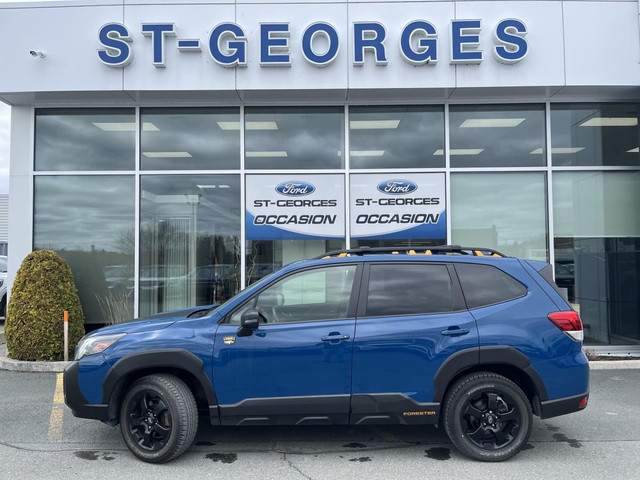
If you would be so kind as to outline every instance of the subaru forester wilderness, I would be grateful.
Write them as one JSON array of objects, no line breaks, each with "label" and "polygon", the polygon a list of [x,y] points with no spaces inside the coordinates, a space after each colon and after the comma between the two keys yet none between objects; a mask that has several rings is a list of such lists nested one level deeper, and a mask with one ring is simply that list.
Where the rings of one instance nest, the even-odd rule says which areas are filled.
[{"label": "subaru forester wilderness", "polygon": [[220,306],[168,313],[151,319],[102,328],[82,338],[64,375],[65,401],[75,415],[121,426],[122,437],[133,454],[145,461],[159,463],[169,461],[188,449],[196,434],[199,413],[207,415],[213,425],[442,424],[452,442],[464,455],[483,461],[501,461],[514,456],[530,436],[533,414],[545,419],[584,409],[589,396],[589,367],[582,349],[582,324],[579,316],[557,292],[547,263],[506,257],[490,249],[447,246],[427,249],[364,248],[330,253],[321,258],[294,263],[257,282]]}]

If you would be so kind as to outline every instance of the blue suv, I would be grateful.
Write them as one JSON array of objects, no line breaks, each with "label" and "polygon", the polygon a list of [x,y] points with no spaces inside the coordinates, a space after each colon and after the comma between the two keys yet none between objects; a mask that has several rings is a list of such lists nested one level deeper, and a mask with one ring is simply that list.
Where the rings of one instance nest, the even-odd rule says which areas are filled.
[{"label": "blue suv", "polygon": [[257,282],[220,306],[166,313],[152,318],[103,328],[85,336],[77,346],[75,360],[64,371],[65,402],[76,416],[120,425],[124,441],[134,455],[145,461],[159,463],[172,460],[191,446],[197,430],[199,414],[205,414],[213,425],[442,424],[452,442],[463,454],[482,461],[501,461],[514,456],[530,436],[533,414],[545,419],[585,409],[589,393],[589,366],[582,349],[583,323],[555,288],[549,263],[505,257],[490,249],[448,246],[417,249],[364,248],[330,253],[320,258],[293,263]]}]

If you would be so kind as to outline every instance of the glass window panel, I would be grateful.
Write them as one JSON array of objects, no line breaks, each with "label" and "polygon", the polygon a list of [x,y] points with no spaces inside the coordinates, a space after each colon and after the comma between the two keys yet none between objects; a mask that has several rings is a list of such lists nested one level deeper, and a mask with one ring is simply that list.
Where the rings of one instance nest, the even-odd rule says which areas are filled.
[{"label": "glass window panel", "polygon": [[526,173],[459,173],[451,175],[451,202],[452,244],[493,248],[507,255],[547,261],[546,173],[540,172],[528,172]]},{"label": "glass window panel", "polygon": [[140,275],[139,282],[140,314],[144,315],[183,308],[220,303],[234,295],[240,289],[240,181],[238,175],[146,175],[141,177]]},{"label": "glass window panel", "polygon": [[245,165],[247,169],[321,169],[342,168],[344,164],[344,109],[339,107],[280,107],[276,108],[257,107],[245,109]]},{"label": "glass window panel", "polygon": [[468,308],[472,309],[504,302],[524,296],[527,292],[526,287],[502,271],[490,265],[484,265],[456,263],[455,268],[461,283]]},{"label": "glass window panel", "polygon": [[371,265],[367,297],[366,316],[388,316],[453,312],[453,289],[451,280],[446,265],[417,264],[413,265],[375,265]]},{"label": "glass window panel", "polygon": [[135,163],[135,109],[36,109],[35,130],[35,169],[40,171],[133,170]]},{"label": "glass window panel", "polygon": [[555,273],[556,284],[565,294],[573,308],[580,312],[584,324],[586,344],[640,344],[640,217],[637,213],[640,209],[640,172],[553,172]]},{"label": "glass window panel", "polygon": [[556,166],[633,166],[640,165],[640,128],[638,121],[640,114],[640,104],[557,104],[551,106],[551,124],[552,164]]},{"label": "glass window panel", "polygon": [[116,323],[133,318],[134,256],[134,211],[135,200],[133,176],[41,176],[35,177],[34,218],[34,249],[52,249],[67,261],[71,267],[87,324]]},{"label": "glass window panel", "polygon": [[546,165],[545,146],[545,111],[543,105],[478,105],[474,106],[451,106],[449,115],[450,127],[450,159],[451,167],[499,167],[542,166]]},{"label": "glass window panel", "polygon": [[141,110],[141,165],[143,170],[169,170],[240,169],[240,116],[238,108],[151,108]]},{"label": "glass window panel", "polygon": [[351,107],[349,111],[350,135],[350,164],[352,168],[412,168],[445,167],[444,155],[434,155],[435,152],[444,150],[444,111],[442,106],[429,107],[425,106],[382,106],[380,107]]},{"label": "glass window panel", "polygon": [[278,281],[248,301],[231,315],[230,324],[239,324],[242,316],[249,309],[257,309],[267,324],[299,322],[346,318],[356,269],[356,265],[346,265],[313,269],[288,276]]},{"label": "glass window panel", "polygon": [[295,261],[317,257],[329,251],[345,248],[345,239],[318,240],[311,239],[309,240],[253,240],[247,241],[246,267],[246,284],[249,285],[286,265]]}]

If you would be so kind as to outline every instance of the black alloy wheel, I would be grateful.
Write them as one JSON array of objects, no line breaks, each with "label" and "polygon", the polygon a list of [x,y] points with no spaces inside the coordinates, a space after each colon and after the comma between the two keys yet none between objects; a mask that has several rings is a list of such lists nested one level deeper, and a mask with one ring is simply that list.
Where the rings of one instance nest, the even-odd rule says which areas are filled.
[{"label": "black alloy wheel", "polygon": [[134,440],[142,449],[150,451],[157,451],[166,446],[170,436],[172,428],[172,422],[171,415],[165,403],[161,397],[154,392],[147,391],[143,391],[134,396],[127,407],[128,412],[127,427]]},{"label": "black alloy wheel", "polygon": [[162,463],[172,460],[187,450],[194,440],[198,424],[198,413],[194,396],[186,384],[176,376],[165,374],[155,374],[141,378],[129,388],[121,404],[120,419],[121,432],[126,445],[134,455],[142,460],[153,463]]},{"label": "black alloy wheel", "polygon": [[460,421],[468,439],[478,447],[489,450],[495,450],[506,446],[514,441],[520,429],[522,418],[517,405],[506,395],[493,391],[483,391],[467,399]]},{"label": "black alloy wheel", "polygon": [[532,411],[530,403],[523,391],[515,383],[500,375],[489,372],[478,372],[459,379],[450,389],[445,401],[443,417],[445,429],[452,442],[465,456],[484,461],[503,461],[517,454],[529,438],[532,422]]}]

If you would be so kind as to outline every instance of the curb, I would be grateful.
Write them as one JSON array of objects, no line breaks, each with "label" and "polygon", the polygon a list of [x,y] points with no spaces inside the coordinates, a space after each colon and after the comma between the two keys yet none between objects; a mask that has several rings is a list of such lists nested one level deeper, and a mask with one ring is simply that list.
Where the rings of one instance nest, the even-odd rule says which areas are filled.
[{"label": "curb", "polygon": [[56,361],[58,362],[30,361],[21,361],[8,358],[8,352],[5,344],[0,344],[0,370],[4,370],[22,372],[57,372],[55,373],[63,372],[65,367],[72,362]]},{"label": "curb", "polygon": [[589,363],[590,370],[611,370],[634,369],[640,369],[640,360],[601,360],[595,361]]}]

